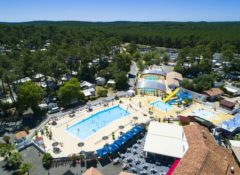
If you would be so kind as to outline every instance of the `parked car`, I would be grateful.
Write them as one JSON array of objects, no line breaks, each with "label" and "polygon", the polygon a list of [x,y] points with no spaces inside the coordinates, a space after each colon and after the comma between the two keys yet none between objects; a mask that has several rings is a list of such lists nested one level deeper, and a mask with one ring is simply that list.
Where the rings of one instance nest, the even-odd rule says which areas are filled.
[{"label": "parked car", "polygon": [[52,114],[55,113],[60,112],[60,108],[58,107],[54,107],[48,111],[48,114]]}]

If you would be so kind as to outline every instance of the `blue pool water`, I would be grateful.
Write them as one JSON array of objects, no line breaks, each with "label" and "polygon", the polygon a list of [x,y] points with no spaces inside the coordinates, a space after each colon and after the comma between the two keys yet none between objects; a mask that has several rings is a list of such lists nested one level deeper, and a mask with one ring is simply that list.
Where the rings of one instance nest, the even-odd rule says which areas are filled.
[{"label": "blue pool water", "polygon": [[214,113],[203,109],[196,109],[192,111],[187,115],[192,115],[200,117],[206,120],[212,120],[216,117],[217,117]]},{"label": "blue pool water", "polygon": [[167,111],[171,109],[172,107],[172,106],[159,100],[151,103],[149,104],[151,105],[159,109],[159,110],[166,111],[167,109]]},{"label": "blue pool water", "polygon": [[145,76],[144,79],[147,80],[158,80],[158,77],[153,75],[147,75],[149,76]]},{"label": "blue pool water", "polygon": [[130,113],[122,108],[118,106],[114,106],[101,111],[100,111],[77,123],[67,128],[66,131],[72,135],[80,139],[80,140],[84,140],[88,138],[88,137],[109,124],[113,121],[118,119],[129,115]]}]

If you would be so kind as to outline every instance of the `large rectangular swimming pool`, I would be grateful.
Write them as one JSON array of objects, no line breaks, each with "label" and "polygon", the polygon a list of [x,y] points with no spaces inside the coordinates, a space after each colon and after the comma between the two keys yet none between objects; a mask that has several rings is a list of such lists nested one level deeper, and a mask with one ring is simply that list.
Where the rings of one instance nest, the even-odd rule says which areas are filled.
[{"label": "large rectangular swimming pool", "polygon": [[106,126],[112,122],[118,119],[129,115],[130,113],[119,106],[114,106],[98,112],[92,115],[87,118],[82,120],[75,124],[67,128],[66,131],[71,135],[83,141],[96,132],[102,128]]},{"label": "large rectangular swimming pool", "polygon": [[167,111],[171,109],[172,107],[172,106],[159,100],[151,103],[150,102],[150,106],[151,104],[152,106],[157,108],[162,111]]}]

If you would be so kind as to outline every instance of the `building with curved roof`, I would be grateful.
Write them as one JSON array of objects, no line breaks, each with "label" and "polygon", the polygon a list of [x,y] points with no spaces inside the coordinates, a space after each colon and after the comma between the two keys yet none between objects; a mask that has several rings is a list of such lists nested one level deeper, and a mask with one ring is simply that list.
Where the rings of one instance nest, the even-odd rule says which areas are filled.
[{"label": "building with curved roof", "polygon": [[168,66],[159,66],[153,65],[146,69],[139,75],[137,84],[136,85],[136,93],[139,94],[157,95],[158,96],[167,93],[167,94],[171,93],[174,89],[180,86],[180,81],[182,81],[182,76],[180,73],[174,72],[172,68]]},{"label": "building with curved roof", "polygon": [[166,88],[165,83],[161,83],[160,81],[156,81],[142,80],[143,81],[138,81],[137,85],[136,86],[137,91],[140,93],[145,94],[149,94],[160,95],[164,93],[166,93]]},{"label": "building with curved roof", "polygon": [[166,74],[166,72],[161,70],[151,69],[147,69],[149,70],[145,70],[141,73],[144,75],[145,74],[149,74],[160,75],[165,76]]}]

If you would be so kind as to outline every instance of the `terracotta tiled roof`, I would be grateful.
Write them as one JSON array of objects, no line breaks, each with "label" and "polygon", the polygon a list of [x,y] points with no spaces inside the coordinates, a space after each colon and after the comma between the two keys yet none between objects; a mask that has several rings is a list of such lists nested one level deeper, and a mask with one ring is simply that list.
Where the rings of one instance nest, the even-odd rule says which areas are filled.
[{"label": "terracotta tiled roof", "polygon": [[228,101],[224,99],[220,101],[220,105],[221,105],[225,106],[229,108],[233,108],[235,105],[235,103]]},{"label": "terracotta tiled roof", "polygon": [[204,93],[211,97],[216,96],[222,95],[223,93],[223,91],[221,89],[217,88],[212,88],[206,91],[204,91]]},{"label": "terracotta tiled roof", "polygon": [[173,71],[168,73],[167,72],[166,79],[175,79],[181,81],[183,80],[182,74],[181,74],[177,72]]},{"label": "terracotta tiled roof", "polygon": [[167,85],[172,85],[179,86],[179,81],[178,81],[175,79],[168,78],[166,79]]},{"label": "terracotta tiled roof", "polygon": [[189,125],[184,127],[185,134],[187,138],[189,146],[188,150],[174,171],[173,175],[232,175],[230,168],[234,167],[235,174],[240,174],[240,170],[231,153],[226,149],[218,145],[215,141],[213,137],[207,129],[197,124],[192,124],[194,125]]},{"label": "terracotta tiled roof", "polygon": [[26,131],[21,131],[15,134],[15,139],[18,140],[22,138],[27,136],[27,135]]},{"label": "terracotta tiled roof", "polygon": [[82,174],[84,175],[104,175],[102,173],[95,168],[93,167],[90,168],[85,171],[86,172]]}]

